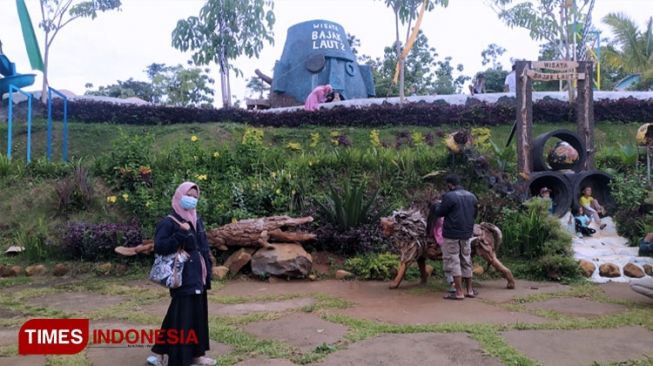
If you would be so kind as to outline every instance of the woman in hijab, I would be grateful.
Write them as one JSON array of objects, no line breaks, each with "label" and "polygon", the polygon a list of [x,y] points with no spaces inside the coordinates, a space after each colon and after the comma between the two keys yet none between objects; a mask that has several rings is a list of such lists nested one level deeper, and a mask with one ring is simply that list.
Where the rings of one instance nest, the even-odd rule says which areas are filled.
[{"label": "woman in hijab", "polygon": [[315,88],[308,96],[305,102],[305,111],[314,111],[318,109],[320,104],[325,102],[328,94],[332,92],[332,87],[328,84],[326,85],[320,85]]},{"label": "woman in hijab", "polygon": [[[154,365],[182,366],[197,365],[216,365],[216,360],[204,356],[209,349],[207,290],[211,288],[211,271],[212,265],[209,254],[209,248],[202,220],[197,216],[196,207],[199,196],[199,187],[191,182],[184,182],[177,189],[172,199],[172,212],[158,223],[155,231],[154,246],[155,253],[163,255],[172,254],[180,248],[184,250],[191,256],[185,264],[182,274],[182,286],[174,289],[170,289],[171,302],[161,327],[162,335],[151,349],[157,355]],[[168,356],[167,364],[164,361],[164,354]]]}]

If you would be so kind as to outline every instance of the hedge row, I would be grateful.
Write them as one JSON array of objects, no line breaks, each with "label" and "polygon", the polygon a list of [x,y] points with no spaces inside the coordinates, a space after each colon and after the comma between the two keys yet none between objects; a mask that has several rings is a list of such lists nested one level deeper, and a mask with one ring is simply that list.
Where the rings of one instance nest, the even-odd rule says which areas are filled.
[{"label": "hedge row", "polygon": [[[469,98],[467,105],[451,105],[443,101],[410,103],[402,106],[387,103],[361,108],[352,108],[338,107],[312,112],[301,111],[274,113],[266,113],[234,109],[210,109],[132,105],[123,105],[92,101],[76,101],[69,104],[68,112],[70,120],[92,123],[101,122],[144,125],[159,124],[172,124],[202,122],[232,122],[263,126],[283,126],[294,127],[304,125],[340,126],[344,125],[373,127],[391,124],[403,124],[433,126],[457,124],[462,125],[488,125],[511,124],[515,119],[515,98],[501,98],[498,103],[490,104]],[[653,99],[641,100],[630,97],[617,100],[602,100],[594,102],[595,121],[630,122],[642,122],[653,121]],[[575,121],[575,108],[564,101],[546,98],[533,103],[534,122],[555,122]],[[54,109],[56,118],[62,119],[63,105],[59,100]]]}]

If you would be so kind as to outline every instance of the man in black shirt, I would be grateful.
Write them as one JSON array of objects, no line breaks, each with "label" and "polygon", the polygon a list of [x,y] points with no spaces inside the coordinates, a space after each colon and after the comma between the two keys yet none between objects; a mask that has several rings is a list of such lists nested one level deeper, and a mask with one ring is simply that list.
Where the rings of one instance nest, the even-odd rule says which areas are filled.
[{"label": "man in black shirt", "polygon": [[[448,175],[445,180],[450,191],[443,196],[441,205],[432,207],[431,216],[435,218],[444,217],[443,233],[444,241],[442,248],[445,272],[450,272],[454,279],[455,294],[448,294],[444,299],[462,300],[466,297],[475,297],[475,293],[472,287],[472,267],[470,239],[473,234],[474,221],[476,217],[478,200],[475,195],[461,187],[459,178],[455,175]],[[466,283],[466,288],[463,292],[462,285],[463,278]]]}]

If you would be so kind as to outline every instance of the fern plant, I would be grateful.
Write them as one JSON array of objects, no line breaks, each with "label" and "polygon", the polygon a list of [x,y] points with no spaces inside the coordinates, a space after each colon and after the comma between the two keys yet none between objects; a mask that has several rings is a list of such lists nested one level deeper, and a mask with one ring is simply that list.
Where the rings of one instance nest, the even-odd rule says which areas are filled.
[{"label": "fern plant", "polygon": [[378,190],[373,193],[369,198],[365,197],[366,186],[362,183],[353,183],[345,182],[340,191],[330,186],[329,196],[325,197],[324,202],[315,201],[322,215],[339,230],[342,231],[368,223],[377,219],[380,214],[372,215],[372,209],[378,195]]}]

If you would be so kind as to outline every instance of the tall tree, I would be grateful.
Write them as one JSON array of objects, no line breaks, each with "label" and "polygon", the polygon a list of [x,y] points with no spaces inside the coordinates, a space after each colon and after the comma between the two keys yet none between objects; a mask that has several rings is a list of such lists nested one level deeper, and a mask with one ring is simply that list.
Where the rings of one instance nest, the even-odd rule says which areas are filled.
[{"label": "tall tree", "polygon": [[610,42],[604,51],[605,59],[607,64],[615,68],[620,69],[627,73],[637,73],[641,74],[639,88],[648,89],[653,83],[653,17],[650,17],[644,30],[639,30],[634,21],[627,16],[621,13],[610,13],[603,18],[603,22],[609,26],[615,38]]},{"label": "tall tree", "polygon": [[578,25],[583,24],[587,17],[592,0],[536,0],[524,2],[512,0],[486,0],[502,21],[511,27],[524,28],[528,30],[532,39],[539,41],[547,41],[556,46],[556,58],[571,60],[573,56],[574,33],[578,31]]},{"label": "tall tree", "polygon": [[[420,5],[425,1],[426,1],[426,10],[430,11],[434,9],[436,5],[448,6],[448,0],[384,0],[385,4],[394,12],[395,18],[395,34],[396,38],[394,46],[396,54],[400,55],[402,51],[402,45],[400,35],[400,25],[407,25],[404,46],[408,41],[412,28],[413,21],[417,18]],[[405,71],[404,67],[405,62],[398,60],[401,62],[400,66],[399,89],[399,95],[402,100],[404,97],[404,85]]]},{"label": "tall tree", "polygon": [[[440,61],[436,59],[438,55],[435,48],[429,46],[428,38],[420,31],[413,47],[406,58],[405,67],[405,87],[412,92],[423,95],[436,93],[441,94],[450,94],[461,89],[463,82],[470,78],[462,76],[453,77],[454,68],[451,64],[451,58],[447,57]],[[377,95],[382,96],[398,95],[400,91],[399,87],[392,83],[398,56],[397,49],[391,46],[384,48],[384,58],[373,59],[365,55],[361,57],[365,63],[372,67]],[[459,74],[463,69],[463,65],[456,65]]]},{"label": "tall tree", "polygon": [[[87,90],[85,95],[95,95],[119,98],[138,97],[151,103],[175,106],[189,106],[208,107],[212,105],[214,92],[213,87],[214,80],[208,74],[209,70],[191,66],[186,68],[181,65],[171,66],[159,63],[154,63],[146,67],[145,71],[151,82],[137,81],[132,78],[125,81],[119,81],[115,84],[100,87],[96,90]],[[92,84],[87,84],[87,89],[93,88]]]},{"label": "tall tree", "polygon": [[250,90],[250,91],[254,93],[258,93],[258,95],[259,99],[263,99],[264,95],[264,93],[270,90],[270,85],[269,85],[263,81],[258,77],[251,77],[248,81],[246,85],[246,88]]},{"label": "tall tree", "polygon": [[231,95],[228,71],[232,70],[238,75],[243,73],[230,62],[243,54],[249,57],[258,57],[264,45],[264,40],[270,44],[274,43],[272,28],[275,21],[272,0],[208,0],[201,10],[199,16],[190,17],[184,20],[179,20],[172,34],[172,46],[182,51],[194,50],[192,57],[196,65],[207,65],[214,62],[220,66],[221,89],[223,106],[227,108],[231,106]]},{"label": "tall tree", "polygon": [[98,12],[103,12],[113,10],[119,10],[121,6],[121,0],[39,0],[42,18],[39,27],[43,30],[45,35],[43,68],[43,82],[41,100],[44,104],[47,100],[48,74],[50,49],[55,38],[63,27],[80,18],[89,18],[94,19],[98,16]]}]

